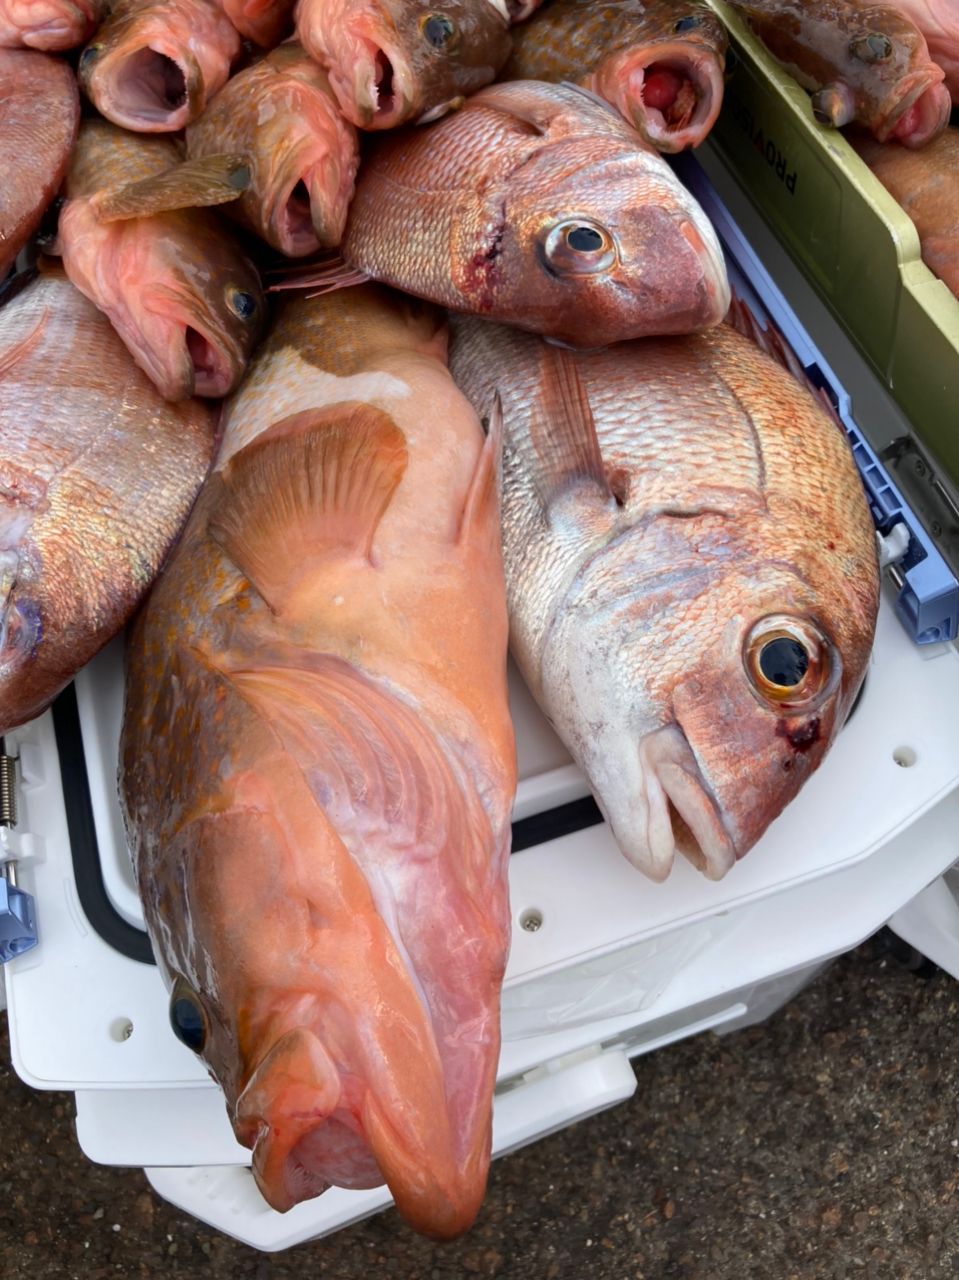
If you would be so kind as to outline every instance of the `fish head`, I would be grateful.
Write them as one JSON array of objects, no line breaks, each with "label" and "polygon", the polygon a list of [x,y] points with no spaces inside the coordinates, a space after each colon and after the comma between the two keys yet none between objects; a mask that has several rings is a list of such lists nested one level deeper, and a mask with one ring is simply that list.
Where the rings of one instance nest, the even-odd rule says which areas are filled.
[{"label": "fish head", "polygon": [[[325,72],[311,62],[300,46],[291,42],[276,49],[268,60],[287,75],[276,78],[277,90],[273,101],[266,92],[239,107],[257,114],[257,123],[251,157],[253,172],[248,212],[254,214],[253,225],[273,246],[289,257],[301,256],[341,243],[359,155],[355,128],[343,118]],[[193,129],[203,129],[203,120]]]},{"label": "fish head", "polygon": [[667,878],[678,850],[709,878],[719,880],[744,856],[819,766],[846,719],[864,679],[874,633],[878,592],[874,545],[847,543],[846,566],[859,573],[857,589],[843,593],[848,581],[811,555],[796,566],[753,550],[743,558],[723,520],[683,519],[658,520],[647,531],[634,530],[609,546],[582,571],[554,624],[541,671],[546,704],[561,709],[558,725],[585,772],[619,847],[630,861],[655,881]]},{"label": "fish head", "polygon": [[336,13],[336,27],[325,36],[336,54],[329,67],[330,81],[346,117],[361,129],[388,130],[406,122],[434,119],[489,82],[508,59],[511,45],[504,0],[438,0],[432,5],[419,0],[368,0],[361,6],[352,7],[347,18],[331,9],[329,21]]},{"label": "fish head", "polygon": [[[267,309],[258,273],[215,217],[200,209],[160,215],[127,223],[120,249],[131,266],[123,296],[128,323],[121,334],[166,400],[180,400],[195,396],[219,398],[233,390],[242,378],[249,356],[266,326]],[[145,258],[151,270],[140,275]],[[117,272],[123,278],[123,262]]]},{"label": "fish head", "polygon": [[[160,693],[159,715],[177,726],[168,747],[189,739],[191,768],[163,792],[163,813],[172,819],[148,859],[140,847],[138,871],[148,927],[168,990],[172,1032],[203,1061],[223,1091],[236,1139],[251,1150],[256,1182],[269,1205],[281,1213],[335,1185],[353,1190],[388,1184],[401,1213],[418,1231],[451,1238],[469,1227],[482,1201],[490,1152],[490,1106],[499,1051],[498,998],[510,936],[505,877],[499,875],[509,851],[509,798],[495,801],[495,836],[480,792],[464,790],[461,775],[443,764],[418,708],[401,703],[340,660],[319,660],[312,669],[236,670],[193,702],[183,695],[201,661],[185,655]],[[127,738],[123,756],[126,817],[157,805],[159,797],[136,784],[151,768]],[[293,757],[277,746],[294,732],[298,743],[320,733],[330,752]],[[233,458],[204,491],[202,512],[215,511],[237,461]],[[464,871],[494,847],[497,876],[475,881]],[[335,720],[315,720],[316,700],[330,694]],[[426,900],[441,901],[440,913],[421,908]],[[201,544],[193,542],[182,552],[195,558]]]},{"label": "fish head", "polygon": [[[845,42],[841,79],[855,103],[855,117],[870,128],[881,141],[895,139],[910,147],[922,146],[947,126],[952,105],[941,68],[931,60],[926,40],[909,19],[889,5],[865,6],[836,33]],[[826,98],[815,95],[812,103],[820,120],[840,126],[854,118],[844,109],[843,94],[835,92],[837,86],[825,85]]]},{"label": "fish head", "polygon": [[728,40],[724,26],[706,6],[692,3],[684,8],[673,4],[649,6],[642,30],[629,46],[606,57],[597,66],[589,83],[601,97],[614,104],[647,142],[661,152],[673,153],[699,145],[708,134],[717,119],[723,101],[725,56]]},{"label": "fish head", "polygon": [[126,22],[105,25],[80,56],[78,74],[82,89],[113,122],[134,130],[174,130],[182,127],[199,112],[203,94],[203,79],[200,64],[188,46],[160,28],[155,32],[134,29]]},{"label": "fish head", "polygon": [[[345,912],[335,898],[304,892],[302,873],[283,820],[263,810],[233,810],[201,818],[170,844],[144,891],[157,956],[169,993],[169,1018],[174,1035],[202,1060],[223,1091],[236,1140],[253,1151],[252,1168],[260,1192],[271,1207],[282,1213],[334,1186],[358,1190],[388,1184],[403,1215],[416,1229],[440,1238],[456,1236],[470,1225],[482,1200],[489,1147],[488,1112],[476,1116],[467,1143],[479,1147],[482,1172],[477,1176],[477,1159],[453,1131],[446,1114],[444,1073],[435,1044],[422,1040],[423,997],[408,981],[405,962],[376,911],[359,899]],[[482,1028],[464,1023],[458,1049],[463,1067]],[[447,1082],[451,1094],[471,1089],[469,1078]],[[329,834],[333,858],[338,855],[336,836]]]},{"label": "fish head", "polygon": [[587,149],[577,142],[557,144],[525,165],[524,190],[504,205],[502,225],[485,251],[459,260],[457,286],[483,308],[486,293],[500,305],[508,290],[512,296],[509,322],[531,331],[544,333],[571,346],[596,347],[631,338],[698,331],[720,324],[728,308],[730,295],[723,253],[713,227],[698,204],[654,151],[610,149],[601,141]]}]

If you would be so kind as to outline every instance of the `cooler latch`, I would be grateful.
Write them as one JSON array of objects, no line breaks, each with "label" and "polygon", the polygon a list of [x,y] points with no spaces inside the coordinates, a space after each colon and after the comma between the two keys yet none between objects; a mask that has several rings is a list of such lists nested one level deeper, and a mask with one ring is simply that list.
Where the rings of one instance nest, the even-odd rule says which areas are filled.
[{"label": "cooler latch", "polygon": [[17,787],[19,757],[8,755],[5,741],[0,740],[0,965],[38,945],[34,896],[17,885],[17,862],[18,842],[10,838],[18,820]]}]

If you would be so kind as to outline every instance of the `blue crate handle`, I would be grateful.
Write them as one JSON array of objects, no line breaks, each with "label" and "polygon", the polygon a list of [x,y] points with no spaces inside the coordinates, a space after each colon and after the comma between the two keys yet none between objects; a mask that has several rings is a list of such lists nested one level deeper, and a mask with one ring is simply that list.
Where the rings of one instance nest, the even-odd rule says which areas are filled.
[{"label": "blue crate handle", "polygon": [[698,162],[689,154],[672,157],[676,172],[700,202],[713,224],[725,249],[731,285],[760,322],[771,322],[791,346],[813,385],[826,390],[846,431],[877,530],[885,537],[900,522],[909,530],[909,545],[898,567],[903,579],[895,605],[897,616],[911,638],[921,646],[955,639],[959,633],[959,582],[867,441],[854,420],[850,396],[808,335],[738,227]]}]

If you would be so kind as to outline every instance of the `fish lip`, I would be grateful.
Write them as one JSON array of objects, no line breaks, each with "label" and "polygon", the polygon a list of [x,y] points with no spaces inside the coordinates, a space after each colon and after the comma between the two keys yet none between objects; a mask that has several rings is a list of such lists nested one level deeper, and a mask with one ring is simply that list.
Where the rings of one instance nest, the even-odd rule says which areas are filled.
[{"label": "fish lip", "polygon": [[[716,55],[682,42],[652,45],[629,58],[627,83],[629,91],[623,103],[623,112],[641,135],[661,152],[674,153],[700,145],[717,120],[722,105],[724,86],[722,69]],[[658,110],[647,106],[641,96],[647,68],[659,64],[678,70],[691,81],[697,94],[697,102],[689,124],[681,128],[670,128]],[[638,73],[641,78],[638,84],[633,82]]]},{"label": "fish lip", "polygon": [[[938,114],[934,111],[926,111],[925,128],[914,131],[907,141],[900,139],[906,145],[916,147],[924,145],[940,132],[948,122],[951,109],[951,99],[944,85],[944,74],[937,66],[914,73],[898,83],[892,95],[896,100],[896,105],[885,118],[883,125],[876,133],[877,140],[885,142],[890,139],[906,112],[928,94],[927,102],[931,108],[936,96],[932,91],[941,89],[941,103]],[[942,115],[947,100],[950,109]]]},{"label": "fish lip", "polygon": [[[639,752],[644,772],[655,777],[668,803],[667,815],[671,848],[661,839],[657,850],[649,849],[653,859],[651,869],[643,867],[654,879],[664,880],[671,869],[677,849],[709,879],[717,881],[723,878],[735,863],[740,855],[712,789],[707,782],[695,753],[680,725],[674,723],[645,735],[640,741]],[[695,848],[678,843],[674,820],[670,809],[678,815],[695,841]]]}]

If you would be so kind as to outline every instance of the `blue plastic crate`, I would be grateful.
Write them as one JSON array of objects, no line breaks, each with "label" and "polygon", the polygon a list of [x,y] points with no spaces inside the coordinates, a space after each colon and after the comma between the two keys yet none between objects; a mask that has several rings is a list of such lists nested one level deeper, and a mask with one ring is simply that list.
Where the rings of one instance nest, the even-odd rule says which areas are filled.
[{"label": "blue plastic crate", "polygon": [[908,531],[908,547],[896,566],[898,591],[895,610],[902,624],[915,643],[922,645],[952,640],[959,634],[959,582],[855,422],[850,397],[753,250],[697,161],[688,153],[673,158],[676,171],[701,204],[716,229],[725,251],[731,285],[742,301],[748,305],[761,325],[774,324],[791,347],[813,385],[826,391],[846,431],[877,530],[886,537],[900,523]]}]

